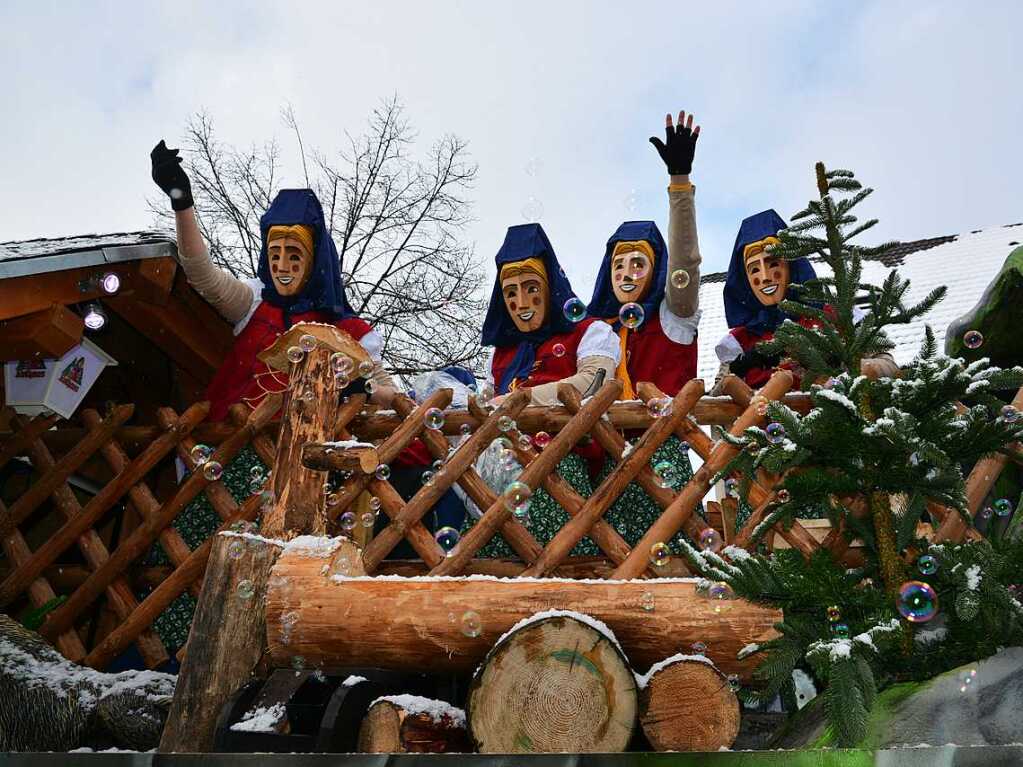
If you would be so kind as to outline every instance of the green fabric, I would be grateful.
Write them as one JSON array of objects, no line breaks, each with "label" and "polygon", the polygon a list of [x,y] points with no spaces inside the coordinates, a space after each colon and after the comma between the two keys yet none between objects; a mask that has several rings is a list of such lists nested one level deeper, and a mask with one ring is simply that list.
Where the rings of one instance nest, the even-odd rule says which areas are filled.
[{"label": "green fabric", "polygon": [[[172,526],[181,536],[190,549],[194,550],[204,543],[223,523],[204,493],[200,493],[175,519]],[[172,651],[184,645],[187,640],[193,615],[197,604],[195,598],[186,591],[172,602],[154,622],[153,628],[168,650]],[[251,470],[258,465],[264,474],[268,471],[251,447],[245,446],[224,470],[221,481],[236,502],[241,503],[250,495]],[[169,558],[157,542],[146,556],[146,564],[170,564]]]},{"label": "green fabric", "polygon": [[[542,488],[533,493],[528,513],[527,528],[541,545],[546,545],[568,520],[570,515]],[[558,465],[558,472],[582,498],[590,497],[593,489],[589,478],[585,461],[578,455],[570,453]],[[517,558],[517,554],[498,533],[476,555],[483,558]],[[571,556],[593,556],[599,554],[599,550],[589,538],[584,538],[572,549]],[[468,518],[463,528],[463,533],[471,528],[477,521],[473,518]]]}]

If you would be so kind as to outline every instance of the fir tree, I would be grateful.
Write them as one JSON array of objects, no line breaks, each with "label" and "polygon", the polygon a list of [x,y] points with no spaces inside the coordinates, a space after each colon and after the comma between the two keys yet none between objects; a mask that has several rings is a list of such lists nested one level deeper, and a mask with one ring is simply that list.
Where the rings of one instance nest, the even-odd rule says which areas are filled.
[{"label": "fir tree", "polygon": [[[1023,545],[1014,539],[941,547],[916,538],[917,525],[931,502],[956,511],[969,523],[963,468],[1023,437],[1023,418],[997,398],[996,392],[1023,386],[1023,369],[1000,370],[983,359],[970,363],[941,356],[929,327],[917,358],[896,378],[871,379],[859,374],[862,360],[893,349],[884,328],[918,319],[944,297],[945,288],[936,289],[914,306],[905,302],[910,285],[893,270],[880,287],[861,283],[863,258],[882,254],[891,244],[868,248],[850,242],[878,222],[859,223],[851,211],[871,194],[847,170],[829,171],[817,163],[818,198],[797,214],[772,251],[788,259],[820,257],[832,273],[802,285],[780,306],[789,314],[814,320],[809,327],[786,319],[764,351],[791,357],[805,370],[803,386],[809,389],[812,409],[804,416],[775,401],[767,406],[769,425],[728,439],[742,449],[720,476],[738,471],[747,479],[761,469],[783,476],[776,505],[754,531],[754,544],[777,522],[787,524],[803,510],[824,509],[832,523],[864,542],[865,566],[850,571],[820,550],[807,562],[795,552],[766,556],[731,547],[721,555],[686,547],[688,559],[705,577],[726,583],[741,597],[783,609],[780,637],[755,649],[766,655],[756,672],[764,686],[746,695],[754,702],[784,690],[796,666],[808,666],[825,686],[824,702],[837,743],[851,747],[862,737],[878,685],[905,674],[934,674],[1023,639],[1023,608],[1010,588],[1021,581]],[[899,590],[912,575],[936,589],[946,631],[937,642],[914,641],[913,624],[900,620]],[[919,573],[916,558],[925,552],[939,567]],[[857,500],[866,503],[867,515],[856,514]],[[903,500],[894,512],[892,497]]]}]

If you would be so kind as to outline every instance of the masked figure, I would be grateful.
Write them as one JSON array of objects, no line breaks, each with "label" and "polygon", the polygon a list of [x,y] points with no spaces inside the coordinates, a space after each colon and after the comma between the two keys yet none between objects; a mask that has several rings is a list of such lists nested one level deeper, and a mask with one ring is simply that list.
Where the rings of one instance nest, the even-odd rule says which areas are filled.
[{"label": "masked figure", "polygon": [[[614,376],[619,359],[619,343],[608,324],[589,318],[573,321],[572,302],[578,301],[545,233],[538,223],[510,227],[496,257],[497,275],[482,333],[482,344],[495,347],[486,367],[488,376],[485,390],[494,392],[498,401],[507,393],[521,386],[531,387],[531,405],[557,405],[557,385],[568,382],[581,393],[586,393],[601,370],[608,379]],[[530,510],[531,531],[541,543],[548,542],[569,517],[542,489],[533,494]],[[572,453],[560,463],[559,472],[583,496],[589,495],[592,489],[586,462],[579,453]],[[514,556],[512,552],[498,535],[483,551],[483,556]],[[575,548],[574,553],[596,554],[597,549],[586,539]]]},{"label": "masked figure", "polygon": [[[395,393],[392,381],[381,365],[382,339],[369,324],[357,317],[346,299],[337,250],[327,230],[319,201],[310,189],[281,190],[260,221],[262,244],[256,279],[242,280],[213,265],[197,224],[188,176],[181,166],[181,158],[162,141],[151,151],[152,178],[169,197],[175,216],[179,260],[191,286],[234,326],[236,340],[208,387],[206,395],[211,404],[208,420],[224,420],[230,407],[238,402],[254,407],[269,393],[287,389],[288,375],[271,370],[255,356],[295,323],[309,321],[333,324],[360,342],[374,362],[372,402],[387,405]],[[173,524],[192,549],[204,542],[222,522],[202,493],[177,518]],[[187,593],[174,602],[153,624],[169,650],[180,646],[186,641],[195,602]],[[239,503],[251,494],[251,472],[261,464],[252,448],[245,448],[224,470],[222,481]],[[165,555],[157,546],[148,556],[153,564],[164,563]],[[347,392],[359,391],[368,384],[360,377]]]},{"label": "masked figure", "polygon": [[[681,113],[675,126],[670,115],[666,117],[666,141],[652,140],[669,171],[669,246],[653,221],[634,221],[622,223],[608,241],[589,306],[590,315],[604,319],[616,332],[622,354],[616,375],[624,384],[623,399],[637,399],[636,388],[640,382],[650,382],[671,397],[696,375],[699,312],[700,256],[695,217],[695,190],[689,178],[700,128],[693,128],[693,116]],[[631,545],[637,542],[661,513],[661,507],[633,482],[612,506],[605,517]],[[660,446],[650,462],[655,465],[671,462],[673,485],[678,489],[693,476],[687,448],[673,435]],[[614,467],[609,463],[605,468],[604,476]]]}]

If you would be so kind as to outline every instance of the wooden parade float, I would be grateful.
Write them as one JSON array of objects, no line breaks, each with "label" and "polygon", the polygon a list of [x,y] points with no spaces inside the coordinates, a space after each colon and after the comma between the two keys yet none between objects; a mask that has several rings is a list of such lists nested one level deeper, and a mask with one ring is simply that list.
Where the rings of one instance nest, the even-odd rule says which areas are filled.
[{"label": "wooden parade float", "polygon": [[[158,616],[184,593],[199,600],[160,751],[212,751],[227,713],[257,696],[252,679],[272,679],[274,668],[339,680],[323,695],[352,733],[340,741],[368,750],[394,750],[564,751],[625,750],[639,729],[657,750],[712,750],[733,744],[740,712],[731,680],[749,683],[758,658],[738,651],[774,636],[780,613],[732,598],[708,599],[679,557],[655,564],[650,550],[681,532],[695,541],[713,527],[727,546],[743,547],[773,506],[778,476],[749,477],[752,518],[735,534],[736,499],[711,499],[715,478],[737,449],[711,433],[718,428],[737,434],[764,421],[763,400],[779,400],[804,413],[810,402],[781,370],[756,395],[737,379],[725,380],[720,396],[706,396],[702,380],[691,380],[656,417],[646,403],[665,396],[648,383],[638,385],[641,401],[619,402],[621,383],[609,380],[585,400],[570,386],[559,390],[559,407],[530,407],[528,390],[514,391],[496,408],[449,409],[451,391],[439,390],[417,403],[400,394],[388,412],[367,405],[363,394],[341,399],[329,355],[359,352],[319,329],[296,326],[282,339],[283,349],[311,329],[318,343],[296,363],[271,352],[268,359],[291,374],[288,391],[268,395],[254,409],[237,404],[226,421],[211,423],[199,394],[230,344],[230,329],[184,282],[170,253],[116,262],[123,290],[104,300],[114,315],[100,346],[119,360],[136,360],[89,393],[73,420],[46,414],[27,417],[5,408],[0,434],[0,468],[12,470],[0,503],[0,609],[13,615],[41,612],[39,632],[70,660],[101,670],[131,650],[153,669],[170,657],[152,627]],[[81,287],[110,269],[111,260],[0,281],[1,340],[17,322],[19,347],[0,345],[6,359],[60,355],[81,339],[82,327],[67,317],[68,306],[96,297]],[[478,457],[502,435],[510,440],[525,486],[547,490],[570,518],[544,546],[475,468]],[[765,545],[791,547],[807,558],[820,550],[855,565],[859,550],[846,531],[797,522],[772,528]],[[213,448],[207,462],[225,467],[246,447],[273,469],[264,492],[236,501],[219,472],[204,472],[192,457],[197,443]],[[456,484],[483,514],[450,551],[442,548],[422,520],[444,494]],[[405,700],[395,680],[426,673],[462,679],[469,720]],[[631,483],[638,485],[663,509],[658,519],[631,547],[603,516]],[[558,472],[558,465],[579,443],[593,441],[614,465],[589,498],[580,497]],[[407,500],[376,467],[390,464],[417,438],[443,466]],[[649,464],[656,449],[674,434],[703,462],[684,487],[663,487]],[[200,495],[220,518],[219,532],[192,549],[171,523]],[[389,523],[355,541],[338,527],[340,516],[358,507],[369,493]],[[1010,457],[999,453],[978,463],[968,478],[969,512],[974,515]],[[974,533],[955,512],[932,506],[932,541],[961,541]],[[482,558],[478,552],[498,533],[517,553],[513,559]],[[599,557],[574,557],[570,552],[585,537],[598,546]],[[147,564],[146,554],[159,542],[170,564]],[[425,416],[433,407],[446,411],[441,428],[429,428]],[[416,552],[416,559],[389,558],[403,540]],[[323,487],[328,475],[337,478],[335,497],[325,505]],[[518,437],[550,434],[541,450]],[[352,682],[359,669],[380,669],[380,675]],[[174,462],[189,470],[179,482]]]}]

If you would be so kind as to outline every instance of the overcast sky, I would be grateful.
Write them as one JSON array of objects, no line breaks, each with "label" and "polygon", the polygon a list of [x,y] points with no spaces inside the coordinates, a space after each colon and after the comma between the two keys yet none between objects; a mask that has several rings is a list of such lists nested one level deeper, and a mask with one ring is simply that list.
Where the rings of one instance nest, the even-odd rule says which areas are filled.
[{"label": "overcast sky", "polygon": [[[359,131],[380,99],[398,93],[425,144],[449,131],[466,139],[480,168],[470,237],[487,263],[531,196],[541,201],[542,222],[578,292],[588,297],[606,239],[622,220],[652,217],[666,227],[666,172],[646,138],[661,133],[665,111],[694,110],[703,128],[694,168],[704,272],[724,269],[740,218],[770,206],[787,218],[813,193],[812,162],[849,167],[877,191],[866,210],[883,221],[878,235],[909,240],[1022,221],[1023,3],[682,2],[527,2],[51,3],[6,1],[0,5],[0,28],[7,30],[0,53],[6,110],[0,125],[0,240],[145,228],[152,223],[145,199],[154,195],[148,153],[158,138],[176,146],[189,114],[208,109],[223,139],[243,145],[276,137],[289,146],[279,107],[290,101],[303,127],[307,143],[326,151],[337,147],[342,130]],[[294,162],[284,169],[286,185],[301,186],[300,168]]]}]

